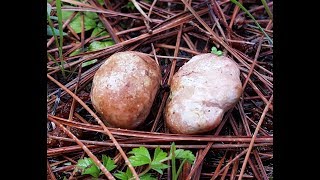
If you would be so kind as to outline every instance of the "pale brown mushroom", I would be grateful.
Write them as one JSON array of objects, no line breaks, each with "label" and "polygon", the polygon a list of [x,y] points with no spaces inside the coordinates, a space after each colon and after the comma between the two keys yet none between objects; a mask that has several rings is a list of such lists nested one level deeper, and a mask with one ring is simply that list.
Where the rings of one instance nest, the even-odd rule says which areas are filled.
[{"label": "pale brown mushroom", "polygon": [[150,57],[143,53],[130,51],[116,53],[109,57],[101,67],[97,71],[93,79],[93,83],[91,93],[91,100],[94,107],[101,116],[104,121],[108,126],[129,129],[134,129],[144,122],[148,115],[153,104],[155,97],[160,85],[161,77],[160,69],[157,63]]}]

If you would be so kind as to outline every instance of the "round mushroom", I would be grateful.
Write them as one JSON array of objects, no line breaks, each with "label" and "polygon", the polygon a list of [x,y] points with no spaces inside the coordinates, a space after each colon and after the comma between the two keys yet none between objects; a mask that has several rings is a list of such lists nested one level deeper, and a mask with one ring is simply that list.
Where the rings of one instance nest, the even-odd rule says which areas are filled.
[{"label": "round mushroom", "polygon": [[116,53],[109,57],[101,66],[94,75],[91,93],[91,99],[93,106],[102,117],[103,122],[111,127],[115,127],[127,129],[132,129],[136,128],[145,121],[150,111],[157,92],[160,86],[161,76],[161,72],[158,64],[150,57],[143,53],[130,51]]},{"label": "round mushroom", "polygon": [[240,71],[238,65],[232,60],[224,56],[218,56],[211,53],[207,53],[195,56],[182,66],[172,78],[170,95],[164,110],[164,118],[168,128],[172,133],[191,134],[196,134],[206,132],[212,130],[219,125],[225,112],[235,105],[238,101],[242,92],[242,87],[240,79]]}]

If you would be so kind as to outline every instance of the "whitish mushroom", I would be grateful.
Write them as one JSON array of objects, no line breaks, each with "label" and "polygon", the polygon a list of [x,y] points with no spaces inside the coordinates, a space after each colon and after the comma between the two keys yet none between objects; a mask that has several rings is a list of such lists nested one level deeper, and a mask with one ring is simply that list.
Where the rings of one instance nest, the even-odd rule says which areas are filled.
[{"label": "whitish mushroom", "polygon": [[165,121],[170,131],[174,133],[189,134],[196,134],[206,132],[212,130],[219,125],[225,112],[235,105],[238,101],[242,92],[241,91],[242,87],[240,79],[240,71],[238,65],[232,60],[224,56],[219,56],[209,53],[208,53],[195,56],[182,66],[173,77],[171,85],[171,91],[164,112]]}]

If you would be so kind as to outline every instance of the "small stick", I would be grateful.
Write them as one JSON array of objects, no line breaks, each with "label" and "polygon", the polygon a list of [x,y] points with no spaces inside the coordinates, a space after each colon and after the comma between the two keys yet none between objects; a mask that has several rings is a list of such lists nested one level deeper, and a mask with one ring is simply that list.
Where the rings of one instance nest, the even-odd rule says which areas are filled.
[{"label": "small stick", "polygon": [[[75,108],[76,106],[76,101],[73,97],[72,102],[69,115],[69,121],[71,121],[73,117]],[[78,74],[76,86],[74,91],[76,91],[73,93],[77,94],[77,92],[79,85],[81,77],[82,62],[81,64],[80,62],[79,71],[78,69]]]}]

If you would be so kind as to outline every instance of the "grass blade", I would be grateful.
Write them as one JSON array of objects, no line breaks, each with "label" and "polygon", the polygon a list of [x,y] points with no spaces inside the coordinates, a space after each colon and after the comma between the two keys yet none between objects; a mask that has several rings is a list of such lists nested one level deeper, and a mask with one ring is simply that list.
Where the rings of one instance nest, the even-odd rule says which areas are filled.
[{"label": "grass blade", "polygon": [[178,179],[180,173],[181,173],[183,166],[187,159],[184,159],[181,163],[178,169],[177,173],[176,177],[177,176]]},{"label": "grass blade", "polygon": [[273,41],[272,40],[263,29],[253,16],[242,4],[235,0],[230,0],[230,1],[238,6],[252,19],[258,27],[260,31],[264,34],[271,44],[273,45]]},{"label": "grass blade", "polygon": [[63,66],[59,64],[55,58],[49,53],[47,51],[47,55],[48,55],[50,59],[52,59],[55,63],[60,69],[63,75],[64,74],[65,76],[65,71]]},{"label": "grass blade", "polygon": [[171,150],[170,150],[172,157],[171,156],[172,160],[171,158],[172,172],[172,178],[173,180],[177,180],[176,168],[175,157],[175,153],[176,149],[174,141],[171,146]]},{"label": "grass blade", "polygon": [[[48,13],[47,12],[47,17],[49,25],[52,31],[56,45],[59,49],[59,55],[60,53],[60,48],[61,50],[61,55],[62,53],[62,49],[59,45],[58,39],[56,34],[55,33],[53,26],[53,24]],[[50,58],[60,67],[63,77],[66,78],[65,72],[63,64],[60,65],[49,53],[47,53]],[[61,62],[62,64],[62,61]]]},{"label": "grass blade", "polygon": [[[59,32],[60,36],[59,37],[60,39],[58,48],[59,50],[59,56],[61,64],[62,67],[64,64],[63,56],[62,52],[63,40],[63,32],[62,25],[63,27],[62,20],[61,4],[61,0],[57,0],[56,3],[56,7],[58,19]],[[65,75],[64,73],[64,77],[66,77]]]},{"label": "grass blade", "polygon": [[262,3],[267,13],[271,19],[273,19],[273,15],[270,10],[269,6],[268,6],[266,1],[265,0],[261,0]]}]

